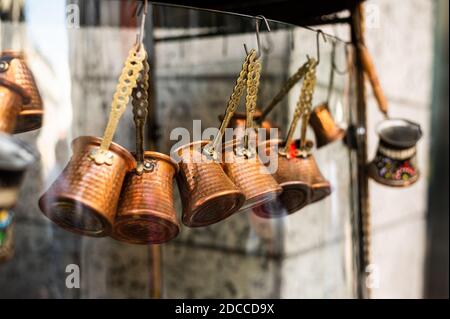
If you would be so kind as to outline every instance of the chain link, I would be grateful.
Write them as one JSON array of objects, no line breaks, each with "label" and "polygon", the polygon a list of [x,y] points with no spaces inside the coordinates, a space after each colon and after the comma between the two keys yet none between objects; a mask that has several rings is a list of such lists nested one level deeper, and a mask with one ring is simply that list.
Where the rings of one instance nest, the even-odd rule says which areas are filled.
[{"label": "chain link", "polygon": [[256,55],[256,51],[252,50],[248,67],[247,82],[246,108],[246,129],[244,139],[244,148],[252,153],[248,147],[248,129],[254,129],[253,117],[256,110],[258,90],[259,89],[261,69],[261,63],[259,59]]},{"label": "chain link", "polygon": [[230,121],[238,107],[246,86],[246,82],[249,65],[251,57],[256,55],[256,51],[252,50],[246,57],[242,66],[241,70],[237,79],[231,95],[227,104],[225,114],[219,129],[219,133],[215,137],[213,141],[203,148],[205,154],[214,158],[217,154],[216,153],[217,146],[218,148],[221,143],[222,137]]}]

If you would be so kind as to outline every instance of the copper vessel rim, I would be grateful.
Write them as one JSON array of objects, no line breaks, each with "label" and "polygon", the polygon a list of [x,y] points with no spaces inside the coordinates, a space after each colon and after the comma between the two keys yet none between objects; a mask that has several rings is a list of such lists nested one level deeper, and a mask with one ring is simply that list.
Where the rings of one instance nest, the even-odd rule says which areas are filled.
[{"label": "copper vessel rim", "polygon": [[209,201],[216,199],[216,198],[231,195],[237,195],[239,198],[239,203],[237,204],[241,204],[240,207],[244,203],[246,199],[244,193],[241,191],[237,189],[233,190],[229,190],[225,191],[217,192],[206,197],[203,197],[197,201],[193,206],[200,207],[202,206]]},{"label": "copper vessel rim", "polygon": [[154,151],[145,151],[144,154],[144,158],[147,159],[155,159],[160,160],[172,165],[172,166],[175,170],[175,172],[176,174],[179,170],[179,165],[169,156],[163,153],[158,152]]},{"label": "copper vessel rim", "polygon": [[45,112],[41,109],[23,109],[19,114],[18,116],[22,116],[37,115],[43,115],[44,113]]},{"label": "copper vessel rim", "polygon": [[131,220],[139,220],[150,221],[156,219],[163,220],[171,222],[179,228],[178,222],[176,218],[171,218],[167,215],[155,210],[143,209],[133,209],[126,212],[121,214],[121,215],[116,217],[116,220],[114,224],[114,230],[117,225],[128,222]]},{"label": "copper vessel rim", "polygon": [[[74,233],[91,236],[98,237],[104,237],[111,233],[112,229],[111,225],[107,219],[94,208],[90,205],[86,203],[80,201],[78,197],[74,196],[63,196],[55,195],[51,193],[45,193],[39,200],[38,204],[42,212],[51,220],[65,229],[70,231]],[[61,222],[60,223],[61,219],[57,219],[51,218],[51,208],[46,203],[48,199],[52,199],[52,204],[59,202],[68,202],[80,204],[84,206],[92,212],[94,213],[96,218],[102,223],[103,229],[98,231],[88,231],[78,228],[66,223]]]},{"label": "copper vessel rim", "polygon": [[[135,159],[131,153],[126,149],[120,145],[112,141],[109,150],[122,157],[125,161],[127,165],[128,170],[133,169],[136,165]],[[90,136],[79,136],[72,141],[72,149],[78,144],[82,145],[86,145],[90,144],[91,145],[100,146],[102,139],[98,137]]]},{"label": "copper vessel rim", "polygon": [[200,141],[195,141],[184,145],[179,147],[172,152],[174,154],[182,155],[179,153],[184,149],[189,148],[195,145],[200,144],[201,146],[201,148],[206,145],[210,143],[212,141],[206,140],[198,140]]},{"label": "copper vessel rim", "polygon": [[16,58],[25,59],[25,55],[23,51],[16,51],[11,49],[7,49],[2,51],[1,50],[0,56],[5,57],[3,56],[8,56],[14,58]]}]

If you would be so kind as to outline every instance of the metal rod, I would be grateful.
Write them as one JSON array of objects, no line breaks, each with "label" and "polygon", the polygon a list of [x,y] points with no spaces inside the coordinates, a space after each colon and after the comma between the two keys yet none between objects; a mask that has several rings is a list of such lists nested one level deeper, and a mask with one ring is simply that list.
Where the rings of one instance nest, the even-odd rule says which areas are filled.
[{"label": "metal rod", "polygon": [[359,46],[360,43],[364,43],[363,16],[363,8],[361,4],[357,4],[352,10],[352,18],[351,31],[352,41],[354,45],[355,60],[356,94],[355,118],[353,120],[356,126],[356,134],[357,180],[354,191],[357,195],[356,219],[357,223],[356,227],[357,235],[358,255],[357,292],[359,298],[370,298],[370,292],[366,284],[366,269],[370,262],[370,249],[369,245],[370,241],[370,227],[369,223],[370,219],[369,191],[368,182],[368,177],[366,169],[367,161],[367,115],[366,104],[365,77]]}]

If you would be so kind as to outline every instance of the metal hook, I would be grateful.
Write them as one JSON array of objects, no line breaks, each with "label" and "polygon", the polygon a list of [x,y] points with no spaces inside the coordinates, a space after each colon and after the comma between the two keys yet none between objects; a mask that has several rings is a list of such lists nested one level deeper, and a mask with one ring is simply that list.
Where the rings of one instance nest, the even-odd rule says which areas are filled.
[{"label": "metal hook", "polygon": [[[316,46],[317,54],[316,58],[317,62],[317,66],[320,62],[320,38],[319,40],[320,35],[322,35],[323,41],[326,42],[327,42],[327,39],[325,33],[320,29],[319,28],[316,32]],[[308,58],[309,60],[309,55]]]},{"label": "metal hook", "polygon": [[[340,75],[344,75],[348,73],[350,68],[351,67],[347,64],[344,70],[339,70],[336,64],[335,58],[333,58],[332,65],[333,70]],[[346,60],[347,62],[348,52],[348,48],[347,43],[344,47]],[[336,45],[336,44],[337,43],[333,44]]]},{"label": "metal hook", "polygon": [[[259,52],[263,52],[262,51],[266,53],[270,52],[273,46],[272,44],[273,44],[270,36],[267,37],[267,46],[262,47],[258,39],[258,48]],[[263,20],[267,29],[269,33],[271,32],[271,28],[270,27],[269,22],[263,15],[259,15],[255,17]],[[259,24],[257,20],[256,22],[256,30],[257,36],[259,39]],[[258,58],[260,55],[259,53]]]},{"label": "metal hook", "polygon": [[[261,53],[263,50],[267,52],[270,51],[270,48],[268,47],[262,49],[261,45],[260,36],[260,32],[259,19],[262,19],[264,22],[268,31],[271,32],[271,29],[268,21],[264,16],[260,15],[255,17],[256,19],[255,24],[255,28],[257,43],[257,53],[256,57],[257,59],[261,57],[262,54]],[[249,52],[246,44],[244,42],[244,48],[247,55],[248,55]]]},{"label": "metal hook", "polygon": [[145,28],[146,16],[148,12],[148,0],[144,0],[143,3],[139,9],[137,5],[135,14],[138,16],[142,13],[141,24],[136,39],[136,44],[140,46],[143,42],[145,34]]}]

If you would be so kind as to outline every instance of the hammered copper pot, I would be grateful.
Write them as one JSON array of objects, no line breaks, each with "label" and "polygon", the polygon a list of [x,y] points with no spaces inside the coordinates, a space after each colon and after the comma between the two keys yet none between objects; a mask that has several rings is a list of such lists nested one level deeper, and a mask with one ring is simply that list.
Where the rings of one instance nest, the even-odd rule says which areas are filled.
[{"label": "hammered copper pot", "polygon": [[13,132],[16,126],[17,118],[22,109],[23,105],[30,103],[31,97],[22,85],[19,79],[22,79],[24,72],[24,66],[21,60],[9,55],[2,55],[0,58],[0,131],[3,132],[9,133]]},{"label": "hammered copper pot", "polygon": [[245,201],[245,196],[233,183],[225,173],[220,164],[207,158],[202,152],[202,147],[208,144],[210,141],[197,141],[178,148],[175,152],[181,159],[180,165],[180,171],[177,177],[183,208],[182,220],[184,224],[190,227],[197,227],[211,225],[228,217],[238,211]]},{"label": "hammered copper pot", "polygon": [[273,218],[282,217],[293,213],[299,210],[308,204],[312,197],[313,189],[305,178],[308,178],[307,167],[303,158],[295,157],[289,157],[278,153],[284,148],[284,141],[278,139],[276,140],[270,140],[261,144],[260,147],[265,148],[266,152],[272,152],[277,154],[278,166],[277,170],[272,175],[283,190],[278,200],[279,204],[270,203],[259,209],[254,210],[255,215],[265,218]]},{"label": "hammered copper pot", "polygon": [[380,123],[376,129],[380,139],[376,155],[374,159],[369,166],[369,175],[376,181],[387,186],[400,187],[408,186],[414,184],[419,179],[419,172],[416,161],[416,145],[422,135],[420,125],[404,119],[387,119]]},{"label": "hammered copper pot", "polygon": [[174,206],[173,191],[173,179],[178,170],[178,165],[167,155],[161,153],[146,151],[145,155],[144,171],[140,176],[134,171],[128,173],[124,182],[119,202],[116,220],[114,226],[113,237],[118,240],[134,244],[160,244],[168,241],[176,237],[180,231],[180,227]]},{"label": "hammered copper pot", "polygon": [[341,139],[345,136],[345,132],[343,129],[336,125],[329,110],[328,105],[325,103],[314,108],[311,114],[309,122],[315,134],[317,147],[319,148],[335,141]]},{"label": "hammered copper pot", "polygon": [[223,164],[224,170],[233,182],[243,193],[246,199],[244,205],[240,208],[243,210],[252,209],[272,201],[275,200],[282,191],[280,186],[272,176],[268,170],[261,162],[257,154],[249,158],[239,154],[240,142],[234,140],[223,144],[223,150],[224,161]]},{"label": "hammered copper pot", "polygon": [[0,209],[8,209],[12,207],[16,204],[20,186],[23,180],[26,171],[28,167],[38,160],[38,156],[35,151],[30,148],[26,143],[10,135],[4,133],[0,133]]},{"label": "hammered copper pot", "polygon": [[90,158],[90,154],[99,148],[102,140],[96,137],[83,136],[75,139],[72,143],[73,154],[69,162],[61,174],[57,179],[40,199],[39,204],[41,211],[50,219],[64,229],[87,236],[100,237],[110,235],[116,215],[118,202],[122,186],[126,173],[133,169],[135,165],[134,157],[125,149],[116,143],[112,143],[109,149],[112,159],[112,164],[97,164]]},{"label": "hammered copper pot", "polygon": [[14,129],[14,133],[21,133],[37,129],[42,126],[43,114],[43,105],[42,100],[33,75],[31,71],[26,64],[24,55],[20,52],[14,51],[3,51],[0,56],[14,59],[17,64],[17,68],[18,72],[15,73],[15,81],[27,94],[30,98],[29,103],[24,104],[21,111],[18,115],[16,125]]}]

